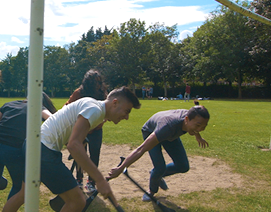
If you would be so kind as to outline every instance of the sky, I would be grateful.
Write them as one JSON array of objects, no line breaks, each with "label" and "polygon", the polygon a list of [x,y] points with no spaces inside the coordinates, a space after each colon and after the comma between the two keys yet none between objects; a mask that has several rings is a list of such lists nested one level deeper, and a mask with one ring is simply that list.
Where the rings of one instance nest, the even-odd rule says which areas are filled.
[{"label": "sky", "polygon": [[[210,13],[215,10],[219,3],[214,0],[44,0],[45,4],[44,21],[44,45],[62,46],[80,40],[82,35],[88,31],[93,26],[94,30],[98,28],[104,29],[106,25],[108,29],[114,28],[118,29],[121,23],[127,22],[132,18],[145,22],[147,27],[158,22],[167,26],[172,26],[177,24],[179,35],[179,40],[186,38],[188,34],[191,37],[198,27],[202,25]],[[8,53],[15,57],[20,47],[29,47],[30,18],[31,0],[10,0],[6,1],[2,0],[0,4],[0,60],[4,60]]]}]

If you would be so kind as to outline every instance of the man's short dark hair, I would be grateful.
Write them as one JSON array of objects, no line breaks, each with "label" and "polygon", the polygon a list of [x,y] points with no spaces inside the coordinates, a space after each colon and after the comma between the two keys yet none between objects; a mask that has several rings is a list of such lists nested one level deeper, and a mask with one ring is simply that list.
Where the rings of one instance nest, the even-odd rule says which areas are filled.
[{"label": "man's short dark hair", "polygon": [[117,97],[123,98],[132,103],[133,104],[133,108],[138,109],[142,106],[141,105],[137,97],[128,87],[123,86],[119,88],[117,88],[115,89],[110,92],[107,97],[108,100],[113,100],[115,98],[119,98]]},{"label": "man's short dark hair", "polygon": [[208,111],[205,107],[200,105],[195,105],[197,106],[194,106],[191,108],[189,110],[187,114],[187,115],[189,119],[189,120],[194,119],[197,115],[202,117],[206,119],[210,119],[210,115]]}]

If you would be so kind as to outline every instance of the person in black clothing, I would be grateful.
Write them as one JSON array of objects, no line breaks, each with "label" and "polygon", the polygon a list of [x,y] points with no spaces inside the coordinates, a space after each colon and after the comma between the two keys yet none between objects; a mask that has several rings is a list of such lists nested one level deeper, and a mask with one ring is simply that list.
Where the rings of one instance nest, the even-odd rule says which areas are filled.
[{"label": "person in black clothing", "polygon": [[[8,199],[18,192],[20,191],[22,182],[25,165],[25,159],[23,156],[22,146],[26,138],[27,100],[19,100],[6,103],[0,108],[0,173],[2,177],[4,167],[5,165],[9,173],[13,183],[11,190],[9,194]],[[51,114],[57,111],[53,105],[49,97],[43,92],[43,105],[47,105],[46,108],[43,106],[42,111],[42,117],[45,121]],[[0,181],[5,183],[4,176]],[[4,189],[4,185],[2,188]]]}]

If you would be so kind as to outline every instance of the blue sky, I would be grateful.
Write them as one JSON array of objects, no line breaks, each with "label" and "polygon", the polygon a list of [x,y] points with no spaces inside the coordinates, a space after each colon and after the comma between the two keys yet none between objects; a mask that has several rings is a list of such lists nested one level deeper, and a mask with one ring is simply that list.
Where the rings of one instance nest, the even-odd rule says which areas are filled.
[{"label": "blue sky", "polygon": [[[62,46],[80,40],[81,35],[89,30],[93,26],[95,28],[101,27],[103,30],[106,25],[110,30],[112,27],[117,28],[121,25],[119,24],[129,21],[130,18],[135,18],[146,22],[146,27],[157,22],[170,26],[177,24],[180,35],[179,39],[185,38],[187,34],[191,36],[196,30],[207,18],[211,11],[214,11],[219,4],[217,1],[213,0],[45,0],[44,31],[44,45],[51,45]],[[9,52],[15,57],[20,47],[27,47],[29,43],[30,11],[30,0],[10,0],[1,2],[0,13],[0,60],[4,59]]]}]

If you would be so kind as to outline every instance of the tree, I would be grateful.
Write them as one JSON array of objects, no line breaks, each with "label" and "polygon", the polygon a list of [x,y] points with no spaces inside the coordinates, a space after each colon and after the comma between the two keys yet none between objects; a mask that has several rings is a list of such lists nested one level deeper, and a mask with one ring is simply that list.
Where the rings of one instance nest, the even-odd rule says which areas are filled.
[{"label": "tree", "polygon": [[12,88],[12,86],[14,82],[13,80],[12,69],[11,63],[12,55],[8,53],[6,57],[2,61],[0,69],[1,69],[2,81],[3,89],[7,90],[8,94],[8,97],[10,97],[10,93]]},{"label": "tree", "polygon": [[69,59],[67,50],[61,47],[47,46],[45,46],[44,55],[44,87],[51,92],[51,96],[54,97],[56,91],[63,91],[66,85],[67,81],[67,75],[66,73],[69,67]]},{"label": "tree", "polygon": [[[202,79],[198,73],[203,72],[205,75],[205,80],[207,76],[211,80],[216,80],[220,77],[223,78],[229,82],[238,81],[238,98],[242,98],[241,86],[243,79],[247,74],[250,67],[248,64],[249,56],[245,51],[249,45],[248,35],[251,33],[250,29],[246,24],[248,18],[221,5],[220,9],[214,12],[209,20],[194,33],[195,44],[196,58],[196,63],[194,73]],[[243,5],[244,7],[246,2],[245,1]]]},{"label": "tree", "polygon": [[159,75],[162,80],[164,89],[164,96],[167,96],[167,81],[168,81],[171,74],[172,68],[174,65],[172,67],[172,50],[174,46],[175,45],[171,42],[177,35],[176,31],[177,33],[176,25],[175,25],[171,27],[163,26],[165,25],[157,23],[150,27],[150,33],[148,34],[148,38],[150,41],[151,48],[150,52],[148,56],[152,62],[151,63],[151,69],[149,69],[148,74],[150,78],[150,80],[154,80],[153,76],[158,75]]},{"label": "tree", "polygon": [[145,21],[141,22],[140,20],[130,19],[129,21],[121,24],[119,32],[119,37],[115,38],[114,43],[113,41],[112,46],[111,53],[113,54],[112,61],[115,65],[115,68],[111,70],[115,75],[119,79],[114,79],[118,81],[123,85],[132,84],[134,92],[135,90],[135,84],[141,82],[141,77],[143,73],[143,69],[142,68],[143,64],[141,61],[142,57],[147,53],[144,50],[144,39],[146,32]]},{"label": "tree", "polygon": [[16,89],[18,93],[18,91],[23,91],[25,92],[25,96],[27,96],[27,88],[28,70],[28,52],[29,52],[27,47],[23,48],[20,48],[20,50],[18,52],[17,56],[12,59],[13,61],[13,68],[14,72],[13,75],[13,79],[16,83],[13,89]]},{"label": "tree", "polygon": [[[265,85],[270,88],[271,84],[271,60],[270,62],[271,54],[271,39],[270,41],[271,33],[271,27],[267,25],[249,18],[248,25],[252,29],[253,33],[251,33],[251,42],[250,40],[251,46],[246,50],[252,57],[252,64],[254,64],[255,69],[251,70],[250,74],[258,79],[262,79]],[[252,8],[251,8],[254,12],[263,16],[267,18],[271,19],[271,7],[270,0],[254,0],[251,4]]]},{"label": "tree", "polygon": [[175,88],[177,84],[180,84],[180,82],[184,74],[183,69],[183,64],[184,64],[182,55],[181,54],[181,49],[182,45],[178,43],[177,43],[173,45],[172,46],[170,54],[169,62],[168,66],[168,70],[170,74],[168,77],[168,81],[170,85],[173,90],[173,95],[175,92]]}]

